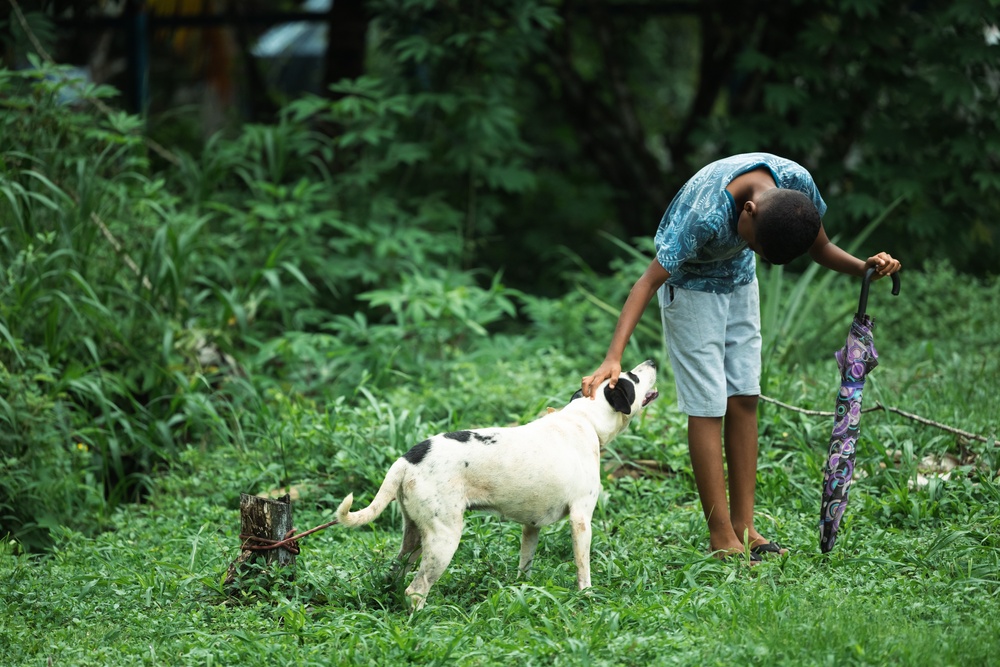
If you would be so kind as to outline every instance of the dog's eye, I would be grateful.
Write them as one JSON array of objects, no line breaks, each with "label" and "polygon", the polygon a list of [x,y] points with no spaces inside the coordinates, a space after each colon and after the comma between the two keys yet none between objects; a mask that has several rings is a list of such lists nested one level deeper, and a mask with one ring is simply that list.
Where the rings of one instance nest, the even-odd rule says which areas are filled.
[{"label": "dog's eye", "polygon": [[629,370],[626,374],[628,378],[630,378],[634,383],[639,384],[639,380],[638,376],[634,373],[630,371]]}]

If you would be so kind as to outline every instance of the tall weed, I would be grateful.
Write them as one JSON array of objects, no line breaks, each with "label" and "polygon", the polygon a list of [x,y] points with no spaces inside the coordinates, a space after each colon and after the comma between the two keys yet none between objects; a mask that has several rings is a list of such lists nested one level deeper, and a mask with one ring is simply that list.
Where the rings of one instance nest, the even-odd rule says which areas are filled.
[{"label": "tall weed", "polygon": [[[0,72],[3,102],[9,111],[0,120],[4,149],[0,157],[0,217],[9,222],[0,234],[0,329],[5,342],[0,351],[0,393],[10,436],[3,440],[4,469],[0,475],[1,503],[6,507],[0,532],[14,534],[31,546],[44,545],[46,530],[61,522],[82,528],[120,501],[144,496],[150,486],[150,473],[174,456],[180,443],[199,438],[223,422],[199,400],[189,398],[209,387],[191,379],[202,372],[193,355],[174,345],[187,317],[198,221],[177,210],[177,201],[158,180],[150,177],[137,119],[120,113],[105,117],[61,102],[59,77],[47,78],[47,69],[28,72]],[[85,95],[110,96],[110,89],[92,88]]]},{"label": "tall weed", "polygon": [[[59,460],[87,461],[71,471],[69,489],[99,488],[107,507],[146,495],[158,471],[174,463],[186,447],[250,440],[281,432],[268,422],[268,404],[281,392],[361,401],[366,390],[420,374],[428,362],[442,361],[515,314],[514,296],[496,275],[481,280],[460,266],[471,220],[451,192],[399,188],[417,163],[433,161],[433,140],[405,142],[412,95],[387,95],[364,87],[336,102],[309,98],[289,107],[274,126],[246,126],[233,139],[215,138],[199,156],[183,155],[176,170],[154,175],[145,153],[140,120],[124,114],[96,115],[85,106],[65,106],[39,62],[39,72],[0,72],[3,102],[12,112],[0,119],[5,148],[0,165],[0,215],[13,222],[0,231],[0,334],[5,344],[0,354],[9,397],[1,407],[9,419],[27,406],[25,392],[38,407],[63,417],[16,426],[24,440],[6,440],[2,489],[15,489],[24,474],[35,480],[40,494],[60,474],[42,472]],[[29,501],[3,519],[3,533],[27,534],[40,525]],[[84,525],[89,518],[66,500],[54,521]],[[66,457],[45,456],[35,440],[64,447]],[[316,131],[317,124],[334,122],[344,130],[332,138]],[[433,96],[419,103],[445,114],[450,105]],[[98,87],[84,93],[104,97],[114,92]],[[0,500],[13,507],[12,494]],[[52,432],[36,432],[48,422]]]}]

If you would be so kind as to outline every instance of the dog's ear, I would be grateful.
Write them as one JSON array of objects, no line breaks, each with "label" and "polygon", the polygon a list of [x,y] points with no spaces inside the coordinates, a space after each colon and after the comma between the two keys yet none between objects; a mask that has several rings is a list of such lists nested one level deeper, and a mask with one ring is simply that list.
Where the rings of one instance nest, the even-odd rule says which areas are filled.
[{"label": "dog's ear", "polygon": [[604,393],[606,399],[613,409],[626,415],[631,414],[631,407],[636,395],[634,384],[630,381],[620,377],[617,383],[613,389],[608,385],[605,386]]},{"label": "dog's ear", "polygon": [[577,390],[572,396],[569,402],[571,402],[578,399],[583,397],[583,393],[582,390]]}]

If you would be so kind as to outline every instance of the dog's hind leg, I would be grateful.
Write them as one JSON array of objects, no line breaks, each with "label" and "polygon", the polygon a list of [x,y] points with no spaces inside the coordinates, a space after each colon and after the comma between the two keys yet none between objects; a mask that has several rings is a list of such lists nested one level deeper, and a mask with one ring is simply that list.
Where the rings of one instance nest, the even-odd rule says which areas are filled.
[{"label": "dog's hind leg", "polygon": [[426,597],[431,587],[441,576],[449,564],[458,546],[462,531],[462,522],[460,518],[457,525],[453,524],[448,525],[436,524],[433,530],[425,532],[421,536],[423,545],[420,565],[412,581],[405,592],[406,597],[415,610],[421,609],[424,605]]},{"label": "dog's hind leg", "polygon": [[398,580],[406,575],[412,565],[419,559],[422,550],[420,533],[415,523],[404,512],[403,538],[401,547],[388,577],[393,580]]},{"label": "dog's hind leg", "polygon": [[527,574],[530,570],[539,540],[539,528],[533,525],[523,524],[520,554],[519,570],[523,574]]}]

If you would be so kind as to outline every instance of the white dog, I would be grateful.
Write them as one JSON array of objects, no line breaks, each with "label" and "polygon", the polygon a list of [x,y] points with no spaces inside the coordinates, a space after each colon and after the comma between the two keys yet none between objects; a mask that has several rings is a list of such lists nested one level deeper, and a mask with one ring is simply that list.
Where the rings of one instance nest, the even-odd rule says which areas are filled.
[{"label": "white dog", "polygon": [[415,445],[392,465],[370,506],[350,513],[354,495],[348,495],[336,510],[339,523],[356,528],[376,519],[394,498],[399,501],[404,519],[403,543],[398,558],[404,572],[422,555],[420,566],[405,593],[409,602],[418,609],[423,606],[427,593],[448,566],[460,541],[466,509],[488,510],[523,524],[519,569],[528,572],[538,543],[539,528],[569,516],[579,589],[591,586],[590,568],[591,520],[601,489],[600,450],[625,429],[633,417],[657,397],[655,364],[648,360],[630,371],[621,374],[613,390],[606,381],[591,401],[576,394],[567,406],[522,426],[459,431],[434,436]]}]

